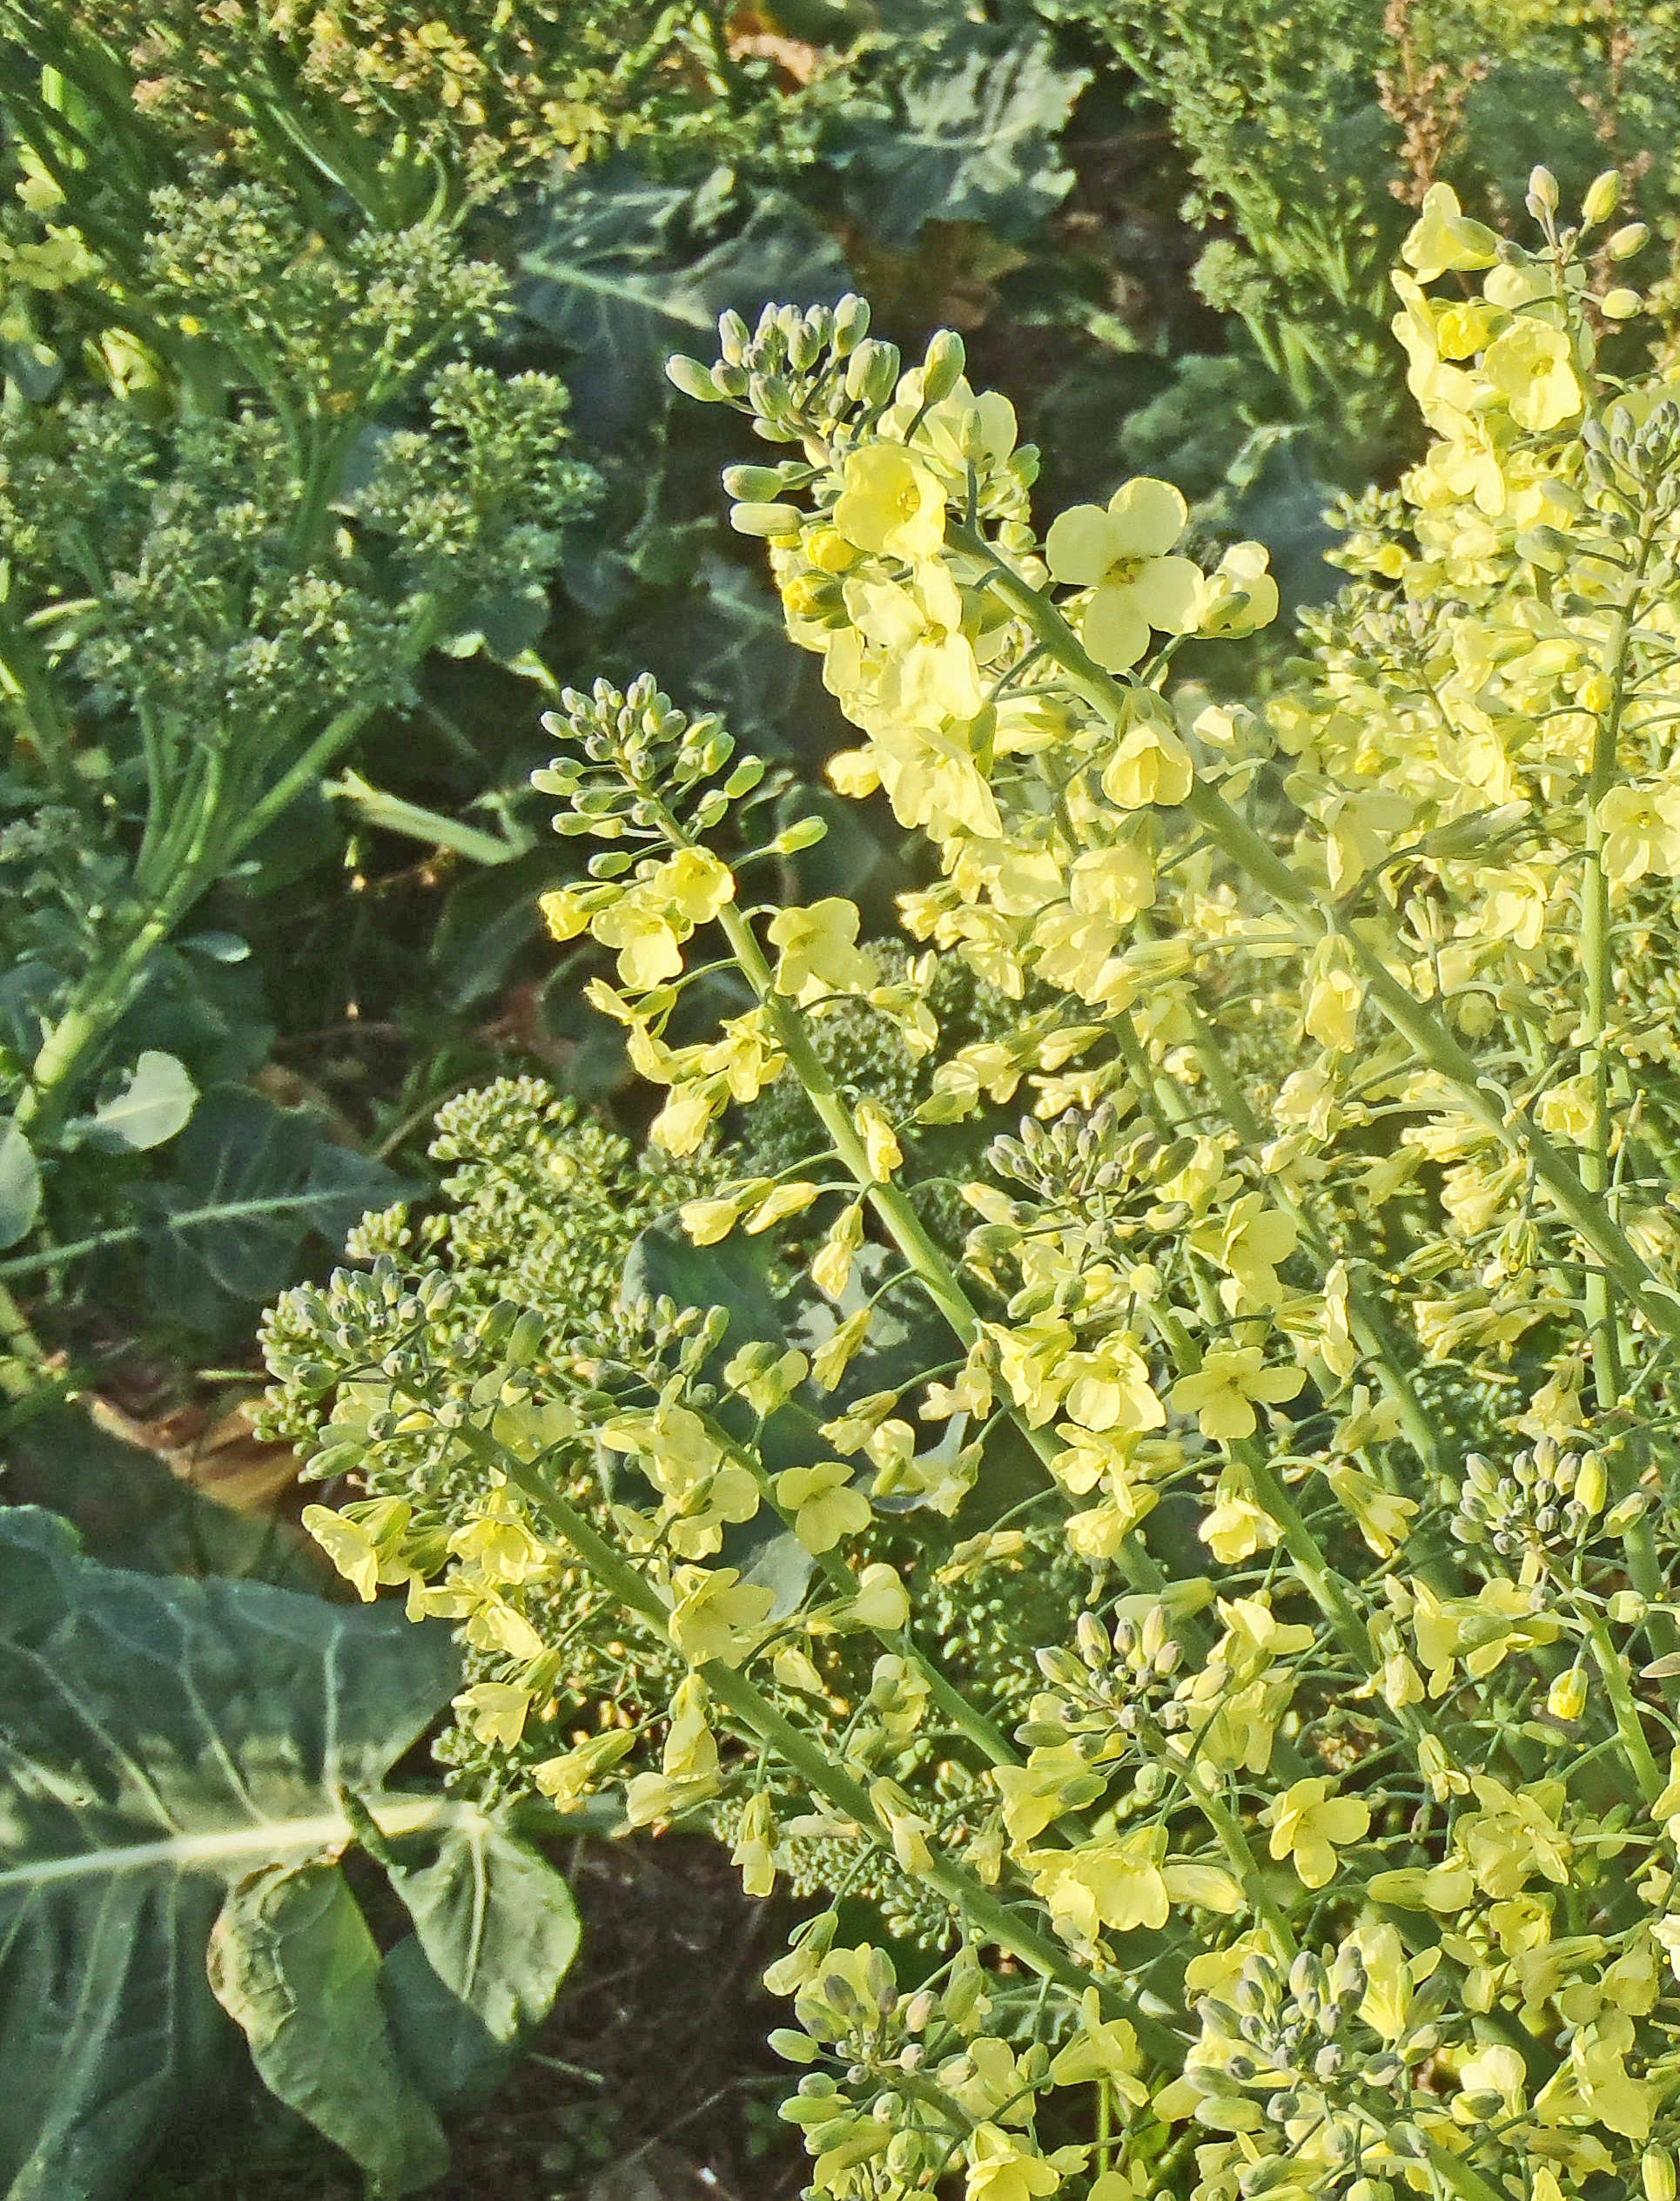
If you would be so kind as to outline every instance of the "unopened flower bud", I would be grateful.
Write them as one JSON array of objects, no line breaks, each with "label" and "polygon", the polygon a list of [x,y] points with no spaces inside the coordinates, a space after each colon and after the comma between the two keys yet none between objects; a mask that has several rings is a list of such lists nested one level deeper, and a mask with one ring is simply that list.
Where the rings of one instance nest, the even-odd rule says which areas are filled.
[{"label": "unopened flower bud", "polygon": [[961,337],[952,330],[939,330],[929,340],[922,370],[923,402],[931,406],[949,395],[963,374],[965,364],[965,349]]},{"label": "unopened flower bud", "polygon": [[1609,257],[1616,262],[1631,258],[1640,251],[1648,240],[1650,233],[1648,225],[1643,222],[1636,221],[1619,227],[1608,239],[1605,248]]},{"label": "unopened flower bud", "polygon": [[1594,226],[1608,219],[1617,205],[1621,195],[1622,179],[1617,171],[1610,170],[1601,173],[1589,186],[1583,199],[1582,215],[1583,226]]},{"label": "unopened flower bud", "polygon": [[782,503],[763,502],[745,502],[734,505],[730,512],[730,523],[735,531],[749,537],[771,538],[797,534],[802,515],[797,507]]},{"label": "unopened flower bud", "polygon": [[702,402],[723,402],[726,394],[716,380],[712,370],[697,360],[680,353],[669,357],[664,367],[667,378],[682,394]]},{"label": "unopened flower bud", "polygon": [[1596,1516],[1603,1508],[1607,1492],[1607,1477],[1602,1457],[1593,1453],[1583,1459],[1577,1476],[1573,1494],[1575,1502],[1588,1517]]},{"label": "unopened flower bud", "polygon": [[1559,191],[1556,178],[1550,171],[1542,165],[1537,165],[1532,170],[1529,183],[1528,199],[1530,210],[1539,218],[1542,214],[1555,214],[1559,203]]},{"label": "unopened flower bud", "polygon": [[897,347],[870,338],[859,345],[848,361],[846,386],[848,396],[871,407],[884,404],[890,397],[898,378],[900,358]]}]

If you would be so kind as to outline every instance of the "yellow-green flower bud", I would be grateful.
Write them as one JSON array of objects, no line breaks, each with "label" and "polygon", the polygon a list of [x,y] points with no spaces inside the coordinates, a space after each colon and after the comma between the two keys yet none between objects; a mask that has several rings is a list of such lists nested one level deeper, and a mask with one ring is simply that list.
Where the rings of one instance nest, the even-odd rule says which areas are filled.
[{"label": "yellow-green flower bud", "polygon": [[961,338],[954,330],[937,330],[929,340],[922,370],[922,393],[924,404],[933,405],[949,395],[962,376],[965,364],[965,349]]},{"label": "yellow-green flower bud", "polygon": [[1629,320],[1642,310],[1644,302],[1637,292],[1628,286],[1617,286],[1604,294],[1600,301],[1600,309],[1606,319],[1615,321]]},{"label": "yellow-green flower bud", "polygon": [[723,400],[724,394],[718,387],[709,368],[698,360],[683,354],[675,354],[667,360],[665,368],[667,378],[684,395],[702,402],[717,402]]},{"label": "yellow-green flower bud", "polygon": [[790,504],[753,501],[735,504],[730,510],[730,523],[735,531],[749,537],[772,538],[796,535],[802,515],[798,508]]},{"label": "yellow-green flower bud", "polygon": [[1641,2176],[1646,2201],[1676,2201],[1677,2177],[1673,2157],[1666,2149],[1652,2147],[1645,2151],[1641,2162]]},{"label": "yellow-green flower bud", "polygon": [[832,342],[837,356],[847,357],[860,345],[867,334],[871,314],[867,300],[855,293],[847,293],[838,302],[835,309]]},{"label": "yellow-green flower bud", "polygon": [[1582,219],[1584,226],[1590,227],[1603,222],[1614,212],[1620,199],[1622,180],[1617,171],[1610,170],[1600,173],[1589,186],[1583,199]]},{"label": "yellow-green flower bud", "polygon": [[1619,261],[1631,258],[1640,251],[1648,240],[1650,233],[1647,225],[1639,220],[1623,225],[1614,232],[1607,241],[1605,249],[1611,260]]},{"label": "yellow-green flower bud", "polygon": [[1532,170],[1529,184],[1528,200],[1530,210],[1538,218],[1543,214],[1555,214],[1559,204],[1559,191],[1556,178],[1550,171],[1542,165],[1537,165]]}]

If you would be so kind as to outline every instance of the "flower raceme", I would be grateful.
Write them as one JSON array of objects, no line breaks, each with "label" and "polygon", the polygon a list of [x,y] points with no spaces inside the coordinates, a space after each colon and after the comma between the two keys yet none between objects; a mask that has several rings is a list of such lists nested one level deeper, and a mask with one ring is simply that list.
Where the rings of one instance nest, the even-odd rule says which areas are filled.
[{"label": "flower raceme", "polygon": [[[353,1417],[369,1500],[312,1525],[364,1596],[391,1584],[454,1618],[485,1665],[459,1707],[465,1731],[568,1801],[614,1787],[636,1824],[689,1816],[721,1832],[752,1889],[864,1890],[922,1953],[914,1985],[830,1907],[771,1969],[816,2195],[903,2201],[962,2176],[968,2201],[1197,2201],[1674,2198],[1680,1933],[1678,1450],[1669,1392],[1680,1334],[1680,844],[1673,692],[1680,651],[1680,380],[1614,353],[1630,230],[1583,248],[1616,203],[1605,178],[1569,228],[1543,171],[1530,190],[1537,248],[1500,239],[1434,185],[1396,271],[1396,329],[1429,443],[1398,488],[1345,508],[1344,594],[1304,623],[1302,656],[1245,703],[1178,676],[1190,640],[1206,678],[1278,605],[1257,546],[1209,553],[1169,483],[1108,483],[1038,533],[1011,407],[969,385],[952,336],[906,370],[858,302],[722,322],[718,360],[672,365],[689,395],[741,410],[774,458],[729,470],[736,526],[763,542],[788,624],[858,734],[830,773],[927,842],[892,943],[837,894],[801,901],[776,871],[817,829],[763,822],[774,782],[645,680],[566,695],[550,718],[561,830],[599,839],[588,880],[546,898],[550,929],[615,959],[591,989],[643,1078],[666,1089],[651,1154],[682,1186],[599,1306],[518,1331],[518,1307],[446,1325],[449,1279],[382,1269],[276,1329],[287,1409],[339,1461]],[[540,1733],[592,1628],[611,1683],[563,1751]],[[723,964],[736,997],[714,1031],[690,981]]]}]

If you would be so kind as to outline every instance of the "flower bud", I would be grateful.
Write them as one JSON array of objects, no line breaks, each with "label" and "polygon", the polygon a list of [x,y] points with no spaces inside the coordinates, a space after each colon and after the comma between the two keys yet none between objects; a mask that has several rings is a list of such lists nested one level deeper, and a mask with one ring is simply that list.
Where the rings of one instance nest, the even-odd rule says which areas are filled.
[{"label": "flower bud", "polygon": [[1529,183],[1528,201],[1531,212],[1538,218],[1555,213],[1559,203],[1559,192],[1556,178],[1550,171],[1542,165],[1537,165],[1532,170]]},{"label": "flower bud", "polygon": [[936,404],[950,394],[963,374],[965,364],[965,350],[962,338],[955,332],[948,329],[936,332],[928,343],[922,370],[923,402],[927,405]]},{"label": "flower bud", "polygon": [[1573,1494],[1575,1502],[1588,1517],[1596,1516],[1603,1508],[1607,1493],[1607,1477],[1602,1457],[1592,1453],[1583,1461],[1576,1483]]},{"label": "flower bud", "polygon": [[1677,2177],[1673,2157],[1666,2149],[1652,2147],[1645,2151],[1641,2162],[1641,2177],[1646,2201],[1676,2201]]},{"label": "flower bud", "polygon": [[722,471],[722,481],[725,492],[731,499],[747,501],[771,501],[779,498],[785,486],[779,470],[776,468],[745,464],[730,465]]},{"label": "flower bud", "polygon": [[1622,179],[1616,169],[1601,172],[1589,186],[1583,199],[1582,216],[1583,225],[1590,227],[1605,221],[1614,212],[1620,199]]},{"label": "flower bud", "polygon": [[1640,251],[1648,240],[1650,233],[1648,225],[1643,222],[1636,221],[1619,227],[1608,239],[1605,247],[1608,255],[1614,262],[1630,259]]},{"label": "flower bud", "polygon": [[849,360],[846,377],[847,395],[871,407],[884,404],[890,398],[899,374],[900,356],[897,347],[871,339],[861,342]]},{"label": "flower bud", "polygon": [[730,510],[730,523],[735,531],[749,537],[770,538],[797,534],[802,515],[798,508],[784,503],[747,502],[735,504]]},{"label": "flower bud", "polygon": [[815,845],[825,838],[829,829],[825,821],[816,817],[810,817],[791,825],[777,836],[772,845],[773,852],[779,856],[792,855]]},{"label": "flower bud", "polygon": [[1585,1707],[1588,1693],[1588,1678],[1584,1670],[1577,1666],[1567,1670],[1553,1681],[1547,1698],[1547,1711],[1553,1718],[1572,1723],[1580,1719]]},{"label": "flower bud", "polygon": [[1617,286],[1603,294],[1599,302],[1601,312],[1608,320],[1617,321],[1629,320],[1643,310],[1643,301],[1637,291],[1624,286]]},{"label": "flower bud", "polygon": [[832,341],[837,356],[846,358],[861,344],[867,334],[870,316],[870,310],[867,300],[856,293],[846,293],[835,307]]},{"label": "flower bud", "polygon": [[724,401],[725,393],[719,387],[711,370],[697,360],[678,353],[669,357],[665,364],[667,379],[684,395],[702,402]]}]

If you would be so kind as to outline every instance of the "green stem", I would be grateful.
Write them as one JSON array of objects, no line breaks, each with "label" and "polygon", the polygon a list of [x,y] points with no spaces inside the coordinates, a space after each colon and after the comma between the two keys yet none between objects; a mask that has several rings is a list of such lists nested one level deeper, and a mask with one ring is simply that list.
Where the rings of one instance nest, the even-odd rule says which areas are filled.
[{"label": "green stem", "polygon": [[[864,1143],[793,1003],[776,991],[772,972],[746,917],[732,905],[725,905],[719,919],[740,967],[766,1012],[777,1040],[797,1076],[842,1164],[870,1199],[897,1249],[964,1348],[971,1348],[982,1334],[978,1314],[940,1249],[931,1237],[905,1194],[896,1184],[881,1182],[870,1169]],[[1135,1590],[1159,1593],[1166,1579],[1137,1537],[1131,1537],[1121,1549],[1120,1565]],[[1041,1463],[1050,1469],[1062,1450],[1049,1433],[1015,1417],[1018,1424]],[[678,845],[685,845],[673,826],[672,837]]]},{"label": "green stem", "polygon": [[1667,1785],[1652,1752],[1623,1665],[1602,1618],[1595,1613],[1588,1621],[1588,1639],[1608,1694],[1624,1752],[1647,1806],[1653,1802]]},{"label": "green stem", "polygon": [[1205,1767],[1193,1767],[1186,1776],[1186,1791],[1222,1845],[1255,1915],[1262,1921],[1273,1942],[1274,1953],[1281,1963],[1288,1966],[1299,1952],[1299,1946],[1287,1918],[1265,1886],[1262,1876],[1240,1821],[1221,1801],[1200,1787],[1197,1776]]},{"label": "green stem", "polygon": [[[832,1762],[816,1743],[791,1725],[739,1670],[713,1659],[697,1668],[709,1692],[752,1733],[772,1748],[812,1791],[856,1822],[883,1848],[890,1849],[892,1841],[861,1784]],[[465,1427],[455,1433],[477,1458],[502,1473],[531,1498],[611,1596],[666,1634],[670,1616],[647,1580],[622,1558],[546,1477],[478,1430]],[[1028,1924],[961,1865],[937,1856],[923,1877],[937,1888],[982,1936],[1078,1997],[1092,1983],[1089,1974],[1066,1950]],[[1150,2053],[1175,2066],[1184,2044],[1170,2029],[1125,2002],[1111,1989],[1099,1989],[1107,2016],[1127,2018]]]},{"label": "green stem", "polygon": [[[1484,1085],[1476,1064],[1448,1028],[1397,980],[1367,940],[1343,925],[1341,916],[1207,784],[1196,784],[1181,808],[1233,864],[1300,925],[1303,942],[1310,946],[1335,933],[1344,939],[1374,1004],[1425,1063],[1453,1088],[1457,1106],[1529,1165],[1576,1235],[1598,1255],[1610,1278],[1665,1337],[1680,1343],[1680,1301],[1668,1296],[1596,1196],[1589,1192],[1576,1171],[1523,1109],[1511,1107],[1497,1088]],[[996,594],[1021,617],[1061,669],[1070,686],[1112,726],[1124,726],[1131,717],[1129,692],[1088,655],[1054,606],[1002,563],[992,547],[977,531],[953,522],[947,530],[951,545],[991,567]]]}]

